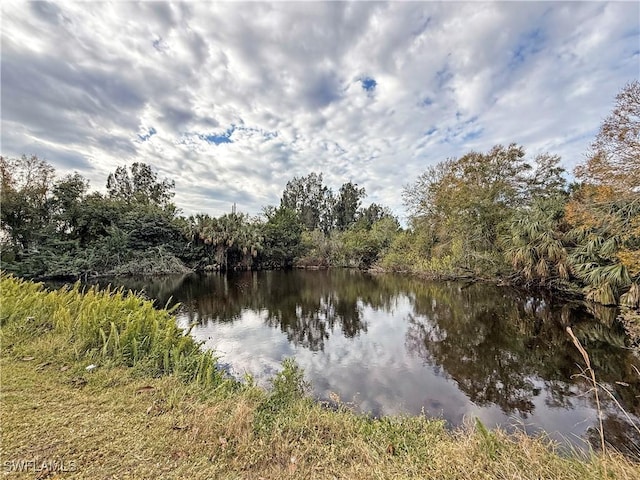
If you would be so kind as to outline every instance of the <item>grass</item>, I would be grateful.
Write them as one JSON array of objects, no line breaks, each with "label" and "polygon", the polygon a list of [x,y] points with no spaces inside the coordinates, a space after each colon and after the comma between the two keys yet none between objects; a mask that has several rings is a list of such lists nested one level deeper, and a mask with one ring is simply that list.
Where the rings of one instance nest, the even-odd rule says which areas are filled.
[{"label": "grass", "polygon": [[41,285],[9,277],[1,277],[0,284],[2,299],[2,308],[0,315],[1,336],[3,349],[15,355],[29,356],[38,352],[47,352],[50,360],[71,362],[85,361],[112,366],[128,366],[147,371],[151,375],[174,374],[188,381],[195,381],[205,386],[215,386],[225,382],[216,367],[216,360],[210,352],[203,352],[195,341],[178,327],[170,311],[155,309],[152,302],[135,295],[126,295],[122,289],[99,289],[95,286],[82,292],[80,285],[48,292]]},{"label": "grass", "polygon": [[[248,478],[347,478],[522,479],[556,478],[561,479],[640,478],[639,467],[613,452],[560,456],[548,440],[488,430],[480,423],[450,433],[442,422],[421,417],[384,417],[379,420],[353,413],[344,406],[332,411],[307,398],[303,374],[293,362],[287,361],[268,392],[249,385],[241,385],[218,376],[198,376],[202,352],[183,345],[182,356],[165,368],[164,356],[151,347],[134,357],[125,346],[123,333],[134,317],[147,324],[134,313],[141,308],[147,317],[171,319],[170,313],[148,309],[144,300],[113,291],[103,297],[93,290],[83,294],[76,289],[48,293],[32,284],[5,277],[0,280],[2,340],[0,405],[2,436],[0,451],[2,473],[13,478]],[[185,340],[183,334],[159,320],[160,339],[172,349]],[[81,329],[82,319],[103,329],[105,335],[95,334],[97,327]],[[91,320],[86,310],[109,318]],[[20,462],[28,462],[22,472],[15,471]],[[105,328],[118,332],[119,342]],[[104,303],[103,307],[88,307],[95,302]],[[99,365],[94,370],[85,369],[89,364]]]}]

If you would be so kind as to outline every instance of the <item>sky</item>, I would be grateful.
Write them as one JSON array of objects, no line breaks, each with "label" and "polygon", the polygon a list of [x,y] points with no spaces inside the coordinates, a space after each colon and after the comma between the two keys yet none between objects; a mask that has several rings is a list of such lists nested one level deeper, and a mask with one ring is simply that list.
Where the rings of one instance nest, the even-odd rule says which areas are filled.
[{"label": "sky", "polygon": [[323,173],[324,182],[335,191],[348,180],[366,188],[367,201],[386,205],[403,219],[402,189],[432,164],[473,151],[487,151],[496,144],[522,144],[530,157],[543,152],[560,155],[568,172],[584,160],[590,144],[623,85],[640,77],[640,2],[389,2],[250,2],[31,2],[4,0],[1,9],[1,151],[4,156],[36,155],[52,164],[60,175],[77,171],[90,180],[91,188],[104,191],[107,175],[121,165],[145,161],[163,178],[175,179],[175,203],[185,215],[202,212],[217,216],[229,212],[235,202],[239,211],[255,215],[268,205],[277,205],[287,180],[314,172]]}]

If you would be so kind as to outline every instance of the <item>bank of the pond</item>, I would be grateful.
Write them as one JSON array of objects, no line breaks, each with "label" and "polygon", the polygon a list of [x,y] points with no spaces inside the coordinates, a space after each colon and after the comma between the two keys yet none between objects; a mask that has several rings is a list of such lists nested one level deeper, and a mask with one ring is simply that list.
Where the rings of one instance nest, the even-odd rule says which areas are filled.
[{"label": "bank of the pond", "polygon": [[631,342],[633,350],[640,356],[640,310],[634,308],[605,305],[593,302],[588,302],[584,290],[566,283],[561,286],[556,284],[543,284],[528,282],[524,282],[521,276],[515,275],[507,277],[482,277],[475,275],[459,275],[417,270],[393,271],[375,265],[366,271],[372,274],[386,274],[390,273],[413,276],[428,281],[462,281],[470,283],[483,282],[501,286],[516,288],[522,291],[535,293],[540,292],[548,293],[559,299],[589,303],[595,307],[591,309],[597,318],[598,310],[610,308],[619,308],[618,320],[622,323]]},{"label": "bank of the pond", "polygon": [[2,307],[0,318],[2,347],[0,404],[2,411],[2,470],[13,478],[125,478],[568,478],[639,478],[638,466],[612,452],[561,457],[546,440],[488,430],[477,424],[449,433],[442,422],[421,417],[385,417],[377,420],[350,412],[346,407],[330,410],[304,396],[302,373],[287,361],[269,393],[250,385],[240,385],[218,374],[209,355],[201,352],[191,338],[176,329],[170,313],[154,309],[148,300],[93,290],[83,294],[76,290],[46,292],[33,284],[5,277],[0,280]]}]

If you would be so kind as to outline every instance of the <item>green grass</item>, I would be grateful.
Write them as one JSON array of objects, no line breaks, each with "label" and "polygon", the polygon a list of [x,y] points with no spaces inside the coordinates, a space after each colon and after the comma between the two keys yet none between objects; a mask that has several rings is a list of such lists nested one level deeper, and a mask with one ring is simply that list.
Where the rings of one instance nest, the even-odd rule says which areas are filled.
[{"label": "green grass", "polygon": [[147,371],[151,375],[174,374],[188,381],[195,381],[205,386],[216,386],[225,382],[216,367],[216,360],[210,352],[203,352],[195,341],[178,327],[170,311],[155,309],[152,302],[132,294],[127,294],[121,289],[99,289],[95,286],[82,292],[80,285],[48,292],[40,285],[10,277],[1,278],[2,308],[0,312],[1,339],[4,351],[15,356],[48,353],[48,358],[71,362],[90,362],[97,365],[128,366]]},{"label": "green grass", "polygon": [[[309,478],[560,479],[640,478],[640,468],[612,452],[567,457],[556,454],[550,441],[487,429],[481,424],[450,432],[441,421],[418,416],[372,418],[351,412],[345,405],[331,411],[307,397],[303,373],[292,361],[287,361],[268,392],[250,385],[240,385],[207,371],[216,358],[201,352],[196,344],[179,330],[169,312],[153,309],[149,301],[121,292],[80,291],[76,288],[49,293],[32,284],[4,276],[0,281],[2,341],[0,402],[2,437],[0,452],[2,473],[12,478],[248,478]],[[12,472],[9,467],[21,461],[65,467],[68,471]],[[85,368],[90,362],[100,366],[89,372]]]}]

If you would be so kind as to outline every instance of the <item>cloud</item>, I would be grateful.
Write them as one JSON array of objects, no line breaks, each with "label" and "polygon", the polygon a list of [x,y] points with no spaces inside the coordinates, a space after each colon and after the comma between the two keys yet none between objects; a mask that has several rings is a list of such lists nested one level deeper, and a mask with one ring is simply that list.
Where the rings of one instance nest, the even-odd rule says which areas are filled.
[{"label": "cloud", "polygon": [[6,1],[2,7],[2,155],[40,154],[63,174],[76,169],[90,179],[93,188],[102,188],[110,171],[123,164],[144,161],[176,181],[176,203],[187,213],[206,212],[216,215],[227,212],[235,201],[241,211],[257,214],[264,205],[276,204],[288,179],[319,170],[333,190],[349,180],[367,188],[368,200],[386,204],[403,216],[400,190],[430,165],[473,149],[487,150],[497,143],[521,143],[532,155],[544,151],[561,155],[568,170],[580,162],[619,89],[639,74],[640,6],[636,3],[411,3],[335,2],[271,3],[146,2],[68,3]]}]

